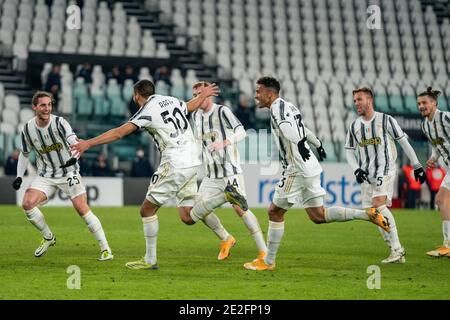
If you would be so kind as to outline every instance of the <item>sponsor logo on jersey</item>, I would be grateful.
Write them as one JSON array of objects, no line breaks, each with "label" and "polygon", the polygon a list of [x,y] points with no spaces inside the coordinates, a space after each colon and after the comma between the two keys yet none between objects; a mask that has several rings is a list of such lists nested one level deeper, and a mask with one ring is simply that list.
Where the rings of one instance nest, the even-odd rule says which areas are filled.
[{"label": "sponsor logo on jersey", "polygon": [[434,146],[440,145],[444,144],[444,139],[440,137],[438,137],[434,139],[431,139],[431,144]]},{"label": "sponsor logo on jersey", "polygon": [[63,149],[63,145],[60,143],[56,143],[49,146],[41,148],[39,151],[40,154],[44,154],[49,153],[53,151],[59,151]]},{"label": "sponsor logo on jersey", "polygon": [[359,144],[360,147],[362,147],[370,145],[377,145],[381,144],[381,138],[377,137],[369,139],[362,139],[362,140]]}]

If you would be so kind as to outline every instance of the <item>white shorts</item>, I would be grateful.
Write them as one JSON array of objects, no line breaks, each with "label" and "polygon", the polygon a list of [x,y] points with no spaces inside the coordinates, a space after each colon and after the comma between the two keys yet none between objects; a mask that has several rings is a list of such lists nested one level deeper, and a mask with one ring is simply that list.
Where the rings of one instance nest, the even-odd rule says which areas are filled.
[{"label": "white shorts", "polygon": [[394,186],[395,175],[388,175],[390,176],[377,177],[376,181],[372,184],[365,182],[361,184],[361,188],[362,208],[368,208],[372,207],[372,198],[380,196],[387,196],[386,205],[391,207],[392,203],[392,199]]},{"label": "white shorts", "polygon": [[147,200],[157,205],[162,206],[172,199],[176,200],[177,207],[189,206],[193,206],[198,195],[197,190],[198,190],[197,181],[197,173],[199,169],[199,166],[187,168],[176,168],[167,162],[160,165],[157,171],[152,176],[146,197]]},{"label": "white shorts", "polygon": [[320,183],[320,174],[312,177],[303,177],[300,173],[284,174],[284,171],[282,177],[276,187],[274,195],[273,202],[277,207],[287,210],[297,203],[300,203],[304,208],[317,207],[323,206],[323,199],[326,194]]},{"label": "white shorts", "polygon": [[448,171],[445,176],[441,183],[440,188],[444,187],[445,188],[450,191],[450,171]]},{"label": "white shorts", "polygon": [[74,174],[72,173],[65,177],[57,178],[47,178],[39,176],[36,176],[30,184],[29,188],[38,190],[43,192],[47,196],[47,201],[52,198],[57,189],[59,189],[72,199],[86,192],[86,190],[80,174],[78,173]]},{"label": "white shorts", "polygon": [[236,188],[245,198],[246,194],[245,189],[244,178],[242,174],[241,174],[231,176],[222,178],[214,178],[204,177],[201,183],[199,190],[199,195],[202,199],[207,201],[209,199],[224,193],[224,190],[227,185],[230,184],[236,187]]}]

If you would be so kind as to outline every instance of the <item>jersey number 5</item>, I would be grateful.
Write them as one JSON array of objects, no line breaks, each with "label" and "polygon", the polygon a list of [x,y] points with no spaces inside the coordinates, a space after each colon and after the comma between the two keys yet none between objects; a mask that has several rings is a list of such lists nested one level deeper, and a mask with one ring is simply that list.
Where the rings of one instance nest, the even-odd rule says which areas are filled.
[{"label": "jersey number 5", "polygon": [[[172,116],[170,116],[169,111],[165,111],[161,113],[161,117],[166,124],[171,122],[175,129],[175,132],[170,133],[170,138],[176,138],[179,134],[181,130],[181,134],[182,133],[188,128],[188,123],[186,118],[181,111],[177,108],[175,108],[172,113]],[[178,117],[176,116],[179,115]]]}]

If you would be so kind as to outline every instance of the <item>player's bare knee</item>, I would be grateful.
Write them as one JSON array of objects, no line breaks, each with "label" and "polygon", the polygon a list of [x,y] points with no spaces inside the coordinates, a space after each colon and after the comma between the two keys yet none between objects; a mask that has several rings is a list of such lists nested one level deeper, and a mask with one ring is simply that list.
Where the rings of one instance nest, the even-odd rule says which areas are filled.
[{"label": "player's bare knee", "polygon": [[269,218],[270,221],[279,222],[285,221],[284,220],[284,216],[285,210],[283,209],[274,207],[270,207],[268,212]]},{"label": "player's bare knee", "polygon": [[22,208],[27,211],[31,210],[32,209],[37,205],[36,201],[32,201],[34,200],[28,198],[24,198],[22,204]]},{"label": "player's bare knee", "polygon": [[191,225],[195,224],[195,221],[193,221],[189,214],[184,214],[180,215],[180,217],[181,221],[187,225]]}]

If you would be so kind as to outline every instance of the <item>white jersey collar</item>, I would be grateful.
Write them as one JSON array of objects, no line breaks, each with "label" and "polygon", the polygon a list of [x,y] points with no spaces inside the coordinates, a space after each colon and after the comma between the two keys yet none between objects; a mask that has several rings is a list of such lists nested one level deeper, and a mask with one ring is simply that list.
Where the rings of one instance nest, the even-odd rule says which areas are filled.
[{"label": "white jersey collar", "polygon": [[34,119],[34,120],[36,128],[41,129],[45,129],[49,127],[53,120],[53,116],[54,118],[53,114],[50,114],[50,119],[47,125],[43,127],[38,126],[37,119],[36,115]]}]

